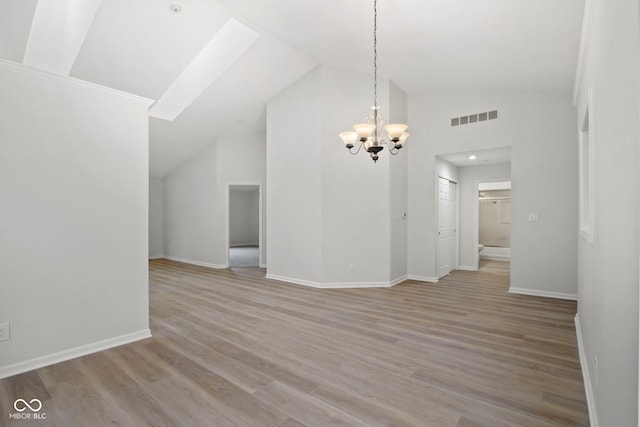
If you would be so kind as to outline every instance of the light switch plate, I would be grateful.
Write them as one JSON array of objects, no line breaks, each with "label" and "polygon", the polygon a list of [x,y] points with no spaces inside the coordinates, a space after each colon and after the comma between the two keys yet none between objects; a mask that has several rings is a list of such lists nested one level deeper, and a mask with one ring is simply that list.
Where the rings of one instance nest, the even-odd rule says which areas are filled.
[{"label": "light switch plate", "polygon": [[0,342],[10,340],[10,323],[8,322],[3,322],[5,323],[0,323]]}]

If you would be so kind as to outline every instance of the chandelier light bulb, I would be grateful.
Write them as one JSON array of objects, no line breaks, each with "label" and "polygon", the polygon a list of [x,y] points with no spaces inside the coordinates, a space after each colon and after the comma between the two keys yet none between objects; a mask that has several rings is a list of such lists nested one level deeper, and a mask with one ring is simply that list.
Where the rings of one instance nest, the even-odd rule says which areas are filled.
[{"label": "chandelier light bulb", "polygon": [[398,143],[397,141],[396,144],[396,146],[403,146],[406,140],[410,134],[406,132],[404,132],[400,135]]},{"label": "chandelier light bulb", "polygon": [[339,134],[340,137],[348,148],[349,148],[353,147],[358,137],[358,133],[351,131],[347,131],[349,132],[343,132]]},{"label": "chandelier light bulb", "polygon": [[376,127],[374,124],[370,123],[360,123],[355,125],[354,124],[353,129],[354,129],[361,140],[368,138]]},{"label": "chandelier light bulb", "polygon": [[399,141],[400,137],[405,131],[408,127],[407,125],[403,124],[389,124],[385,126],[385,130],[386,130],[389,138],[394,142],[395,142]]}]

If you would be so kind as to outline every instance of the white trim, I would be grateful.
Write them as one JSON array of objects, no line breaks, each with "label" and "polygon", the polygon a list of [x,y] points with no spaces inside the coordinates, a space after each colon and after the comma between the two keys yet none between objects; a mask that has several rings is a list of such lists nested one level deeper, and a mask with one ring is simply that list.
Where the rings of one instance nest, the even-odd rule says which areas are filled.
[{"label": "white trim", "polygon": [[[323,283],[312,281],[271,274],[266,274],[266,279],[276,280],[289,283],[322,289],[338,289],[361,288],[389,288],[398,283],[390,282],[337,282]],[[405,279],[400,280],[404,281]]]},{"label": "white trim", "polygon": [[215,264],[199,261],[181,258],[170,256],[166,256],[163,258],[170,260],[185,263],[199,266],[212,268],[217,269],[224,269],[229,267],[227,265],[223,265]]},{"label": "white trim", "polygon": [[577,301],[577,294],[572,294],[549,291],[510,287],[509,289],[509,293],[526,295],[544,297],[560,299]]},{"label": "white trim", "polygon": [[163,255],[155,255],[153,256],[149,256],[148,259],[151,260],[162,259],[166,257]]},{"label": "white trim", "polygon": [[398,278],[394,279],[390,281],[390,285],[391,287],[403,282],[407,280],[408,279],[408,275],[404,275]]},{"label": "white trim", "polygon": [[575,324],[581,370],[583,375],[583,380],[585,388],[590,424],[593,427],[599,427],[594,394],[590,375],[589,366],[584,345],[580,323],[579,315],[576,313],[575,320]]},{"label": "white trim", "polygon": [[493,261],[510,261],[510,256],[504,255],[505,256],[495,255],[491,255],[489,256],[480,256],[479,259]]},{"label": "white trim", "polygon": [[265,263],[261,263],[259,267],[260,268],[265,268],[265,269],[267,268],[267,264]]},{"label": "white trim", "polygon": [[259,247],[259,243],[242,243],[238,244],[230,244],[229,247],[244,247],[249,246],[254,247]]},{"label": "white trim", "polygon": [[584,75],[591,38],[591,34],[593,25],[593,20],[596,4],[596,0],[586,0],[584,14],[582,25],[579,51],[573,91],[573,104],[575,108],[577,105],[578,95]]},{"label": "white trim", "polygon": [[593,88],[587,88],[587,100],[584,109],[580,118],[579,133],[579,218],[580,236],[587,242],[593,244],[594,212],[594,152],[593,111]]},{"label": "white trim", "polygon": [[22,373],[69,360],[115,347],[151,337],[150,329],[144,329],[139,331],[115,337],[76,347],[58,352],[9,365],[0,367],[0,379],[5,378]]},{"label": "white trim", "polygon": [[70,77],[57,75],[48,73],[32,68],[23,65],[15,62],[0,58],[0,69],[25,75],[52,83],[79,88],[96,90],[111,96],[115,96],[136,104],[141,104],[147,107],[153,103],[153,100],[125,92]]},{"label": "white trim", "polygon": [[438,283],[439,279],[437,277],[433,276],[426,276],[412,275],[408,275],[408,279],[411,280],[426,282],[434,283]]},{"label": "white trim", "polygon": [[474,266],[464,266],[460,265],[459,267],[458,265],[458,270],[467,271],[478,271],[478,269],[473,267]]}]

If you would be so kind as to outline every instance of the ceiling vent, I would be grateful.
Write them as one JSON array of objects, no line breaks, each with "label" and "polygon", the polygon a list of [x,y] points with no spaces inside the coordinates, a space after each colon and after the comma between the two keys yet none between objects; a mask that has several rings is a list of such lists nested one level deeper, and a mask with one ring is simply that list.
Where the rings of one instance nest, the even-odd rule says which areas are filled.
[{"label": "ceiling vent", "polygon": [[492,120],[498,118],[498,113],[497,109],[492,111],[472,114],[467,116],[456,117],[451,119],[451,126],[455,126],[464,125],[481,121]]}]

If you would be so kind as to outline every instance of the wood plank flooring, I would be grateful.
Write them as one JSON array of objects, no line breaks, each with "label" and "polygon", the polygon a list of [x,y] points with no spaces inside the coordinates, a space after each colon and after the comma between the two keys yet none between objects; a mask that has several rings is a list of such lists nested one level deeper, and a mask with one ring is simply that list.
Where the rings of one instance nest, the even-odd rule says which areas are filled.
[{"label": "wood plank flooring", "polygon": [[[437,284],[407,281],[390,289],[318,290],[265,279],[263,269],[214,270],[165,260],[150,261],[150,316],[153,338],[0,380],[0,426],[323,426],[332,425],[377,426],[587,426],[588,419],[574,327],[575,302],[508,294],[508,269],[496,272],[455,271]],[[8,420],[15,398],[40,398],[47,420]]]}]

